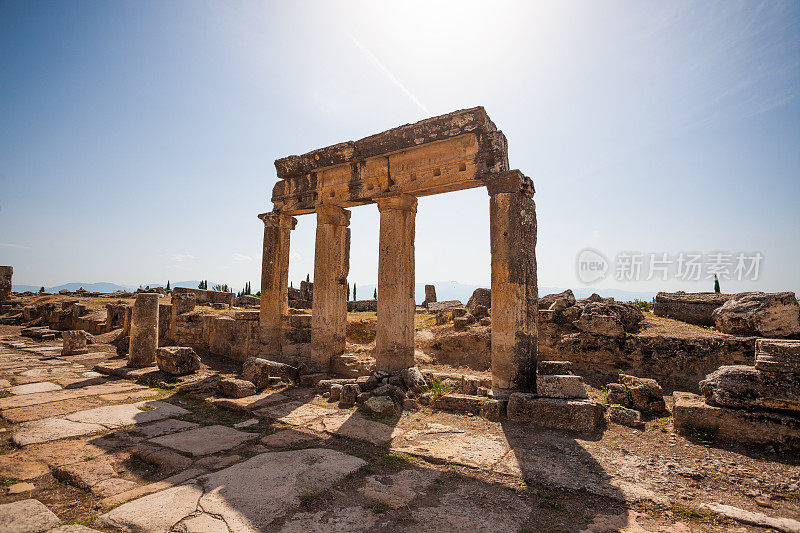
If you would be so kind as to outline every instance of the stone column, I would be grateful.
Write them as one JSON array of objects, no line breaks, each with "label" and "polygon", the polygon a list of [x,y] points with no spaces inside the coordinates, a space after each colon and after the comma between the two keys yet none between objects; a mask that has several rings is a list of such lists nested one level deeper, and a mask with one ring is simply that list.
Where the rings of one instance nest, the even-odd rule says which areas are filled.
[{"label": "stone column", "polygon": [[154,365],[158,346],[159,332],[159,295],[155,293],[139,293],[136,297],[132,312],[130,331],[130,345],[127,366],[136,368]]},{"label": "stone column", "polygon": [[380,213],[377,320],[375,357],[378,369],[395,372],[414,366],[415,259],[414,248],[417,199],[409,194],[376,199]]},{"label": "stone column", "polygon": [[493,390],[496,395],[503,396],[512,391],[536,392],[538,288],[535,251],[536,237],[536,221],[533,182],[515,169],[484,180],[490,197],[491,297],[492,328],[491,333],[491,355]]},{"label": "stone column", "polygon": [[264,231],[260,307],[260,338],[267,351],[266,355],[273,357],[279,356],[281,352],[281,342],[285,317],[288,313],[288,275],[290,240],[290,232],[296,225],[297,220],[289,215],[273,212],[258,215],[264,223]]},{"label": "stone column", "polygon": [[313,301],[312,309],[311,332],[311,356],[312,366],[317,370],[323,372],[329,371],[332,357],[342,354],[346,346],[345,334],[347,314],[347,279],[349,268],[350,228],[350,212],[338,206],[319,206],[317,210],[317,224],[315,250]]},{"label": "stone column", "polygon": [[12,288],[12,284],[13,266],[0,266],[0,302],[10,300],[11,296]]}]

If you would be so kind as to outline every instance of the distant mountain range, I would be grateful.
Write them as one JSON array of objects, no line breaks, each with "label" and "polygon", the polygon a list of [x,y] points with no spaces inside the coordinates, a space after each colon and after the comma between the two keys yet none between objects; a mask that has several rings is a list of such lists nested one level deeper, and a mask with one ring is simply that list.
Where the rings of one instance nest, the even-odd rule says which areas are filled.
[{"label": "distant mountain range", "polygon": [[[656,292],[636,292],[617,289],[597,289],[589,287],[572,288],[576,298],[582,298],[590,296],[594,292],[605,297],[613,297],[619,301],[631,301],[636,300],[649,301],[655,297]],[[482,286],[476,285],[464,284],[454,281],[434,282],[438,301],[457,300],[466,303],[475,289]],[[90,292],[112,293],[118,291],[135,291],[140,286],[121,285],[109,282],[87,283],[70,283],[44,288],[47,293],[56,293],[63,289],[74,291],[82,288]],[[376,284],[356,285],[356,299],[372,299]],[[41,287],[29,285],[13,285],[13,292],[38,292]],[[170,282],[171,287],[182,287],[197,288],[200,280]],[[417,283],[415,287],[415,300],[419,303],[424,300],[424,283]],[[539,291],[540,295],[562,292],[567,288],[540,286]],[[163,286],[163,283],[143,283],[141,287],[149,287]],[[253,284],[253,291],[258,290],[257,286]],[[216,284],[209,282],[210,287]],[[490,284],[482,285],[488,288]]]}]

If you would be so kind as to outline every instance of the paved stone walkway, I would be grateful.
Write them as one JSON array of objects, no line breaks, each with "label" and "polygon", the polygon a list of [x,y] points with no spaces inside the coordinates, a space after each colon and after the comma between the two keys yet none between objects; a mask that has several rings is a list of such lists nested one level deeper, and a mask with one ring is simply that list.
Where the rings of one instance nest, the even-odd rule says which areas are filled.
[{"label": "paved stone walkway", "polygon": [[[0,453],[0,478],[10,480],[0,511],[0,531],[258,531],[305,532],[354,531],[512,531],[722,531],[731,524],[707,527],[662,515],[631,514],[631,505],[673,507],[680,490],[690,488],[691,478],[639,453],[618,451],[590,440],[553,432],[531,433],[527,426],[446,413],[405,412],[399,420],[374,420],[352,409],[341,409],[305,388],[272,389],[245,399],[216,398],[213,383],[192,397],[134,382],[154,373],[152,368],[129,373],[121,369],[121,361],[104,352],[62,357],[59,342],[42,342],[0,337],[0,414],[8,447]],[[82,497],[91,527],[63,522]],[[784,516],[775,529],[800,532],[800,522]],[[79,491],[62,500],[52,494],[63,490],[51,478]],[[774,520],[765,514],[758,520]]]}]

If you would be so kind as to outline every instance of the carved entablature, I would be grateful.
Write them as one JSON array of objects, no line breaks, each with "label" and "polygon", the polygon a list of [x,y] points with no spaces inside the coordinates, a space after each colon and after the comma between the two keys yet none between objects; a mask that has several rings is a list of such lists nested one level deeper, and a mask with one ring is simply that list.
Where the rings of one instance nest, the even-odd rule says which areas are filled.
[{"label": "carved entablature", "polygon": [[301,156],[292,156],[274,161],[279,179],[273,190],[274,210],[292,215],[314,212],[318,206],[331,205],[347,207],[375,202],[379,198],[401,194],[422,196],[483,186],[485,179],[509,170],[506,137],[497,129],[482,107],[476,107],[406,125],[356,141],[347,142],[313,151]]}]

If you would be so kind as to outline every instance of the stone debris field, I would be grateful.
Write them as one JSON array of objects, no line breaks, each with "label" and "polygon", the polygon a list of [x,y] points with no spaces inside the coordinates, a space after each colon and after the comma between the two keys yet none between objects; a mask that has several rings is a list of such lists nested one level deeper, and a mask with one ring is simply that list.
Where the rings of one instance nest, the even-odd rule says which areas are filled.
[{"label": "stone debris field", "polygon": [[[141,289],[134,293],[11,293],[12,267],[0,266],[0,532],[415,532],[602,532],[657,533],[773,531],[800,533],[800,307],[794,293],[659,293],[653,304],[620,302],[594,294],[578,300],[571,291],[539,295],[535,249],[537,224],[533,180],[509,165],[507,140],[480,106],[409,124],[375,135],[275,161],[278,180],[272,192],[272,210],[258,216],[264,226],[261,288],[257,296],[197,288]],[[415,303],[415,221],[418,197],[485,186],[490,214],[491,288],[477,288],[467,302],[437,301],[435,285],[426,285],[424,302]],[[350,207],[375,203],[380,215],[377,289],[372,300],[349,301]],[[290,237],[298,216],[313,214],[317,221],[314,275],[296,289],[288,284]]]}]

